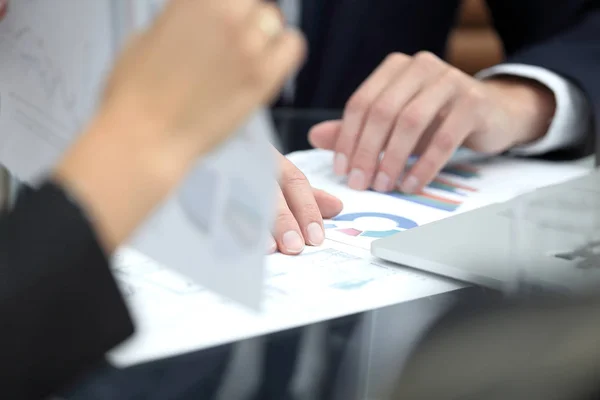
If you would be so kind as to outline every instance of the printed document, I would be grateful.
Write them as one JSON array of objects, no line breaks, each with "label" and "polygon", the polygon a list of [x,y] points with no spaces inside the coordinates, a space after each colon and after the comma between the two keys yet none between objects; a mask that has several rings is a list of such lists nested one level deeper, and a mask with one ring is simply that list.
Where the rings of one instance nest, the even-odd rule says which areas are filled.
[{"label": "printed document", "polygon": [[424,192],[413,197],[395,193],[357,192],[349,189],[343,180],[333,174],[333,156],[330,152],[315,150],[291,154],[289,158],[301,168],[314,186],[339,196],[344,203],[344,209],[338,217],[325,222],[327,240],[321,247],[309,247],[299,256],[272,255],[268,257],[262,308],[257,312],[251,312],[190,282],[170,269],[134,251],[126,250],[119,254],[115,262],[116,275],[126,295],[138,327],[136,336],[110,354],[113,362],[124,366],[201,349],[265,334],[439,294],[464,287],[462,283],[402,267],[373,258],[367,250],[373,240],[494,202],[506,200],[528,190],[576,177],[586,172],[585,168],[564,164],[502,158],[470,164],[455,164],[446,168]]}]

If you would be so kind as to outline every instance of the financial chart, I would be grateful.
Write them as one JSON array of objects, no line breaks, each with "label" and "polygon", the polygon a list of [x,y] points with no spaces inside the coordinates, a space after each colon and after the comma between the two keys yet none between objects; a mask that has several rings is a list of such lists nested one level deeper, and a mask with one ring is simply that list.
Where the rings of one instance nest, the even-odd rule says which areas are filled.
[{"label": "financial chart", "polygon": [[479,192],[478,186],[482,179],[481,173],[476,167],[466,164],[457,164],[446,167],[421,193],[407,194],[396,191],[385,193],[381,193],[373,191],[359,192],[351,192],[338,186],[343,186],[343,182],[327,185],[329,190],[340,194],[344,199],[344,211],[334,218],[325,222],[326,236],[330,239],[362,248],[369,249],[372,241],[443,218],[458,211],[463,204]]},{"label": "financial chart", "polygon": [[388,193],[389,196],[447,212],[454,212],[459,208],[468,196],[479,191],[474,187],[466,183],[475,180],[479,177],[479,173],[476,167],[466,164],[450,165],[443,169],[441,173],[420,193],[414,194],[406,194],[396,191]]}]

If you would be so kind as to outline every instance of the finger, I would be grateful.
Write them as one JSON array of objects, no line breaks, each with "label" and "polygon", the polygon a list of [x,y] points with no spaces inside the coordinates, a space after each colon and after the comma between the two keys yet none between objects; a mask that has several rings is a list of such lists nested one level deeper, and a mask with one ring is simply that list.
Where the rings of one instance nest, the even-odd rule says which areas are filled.
[{"label": "finger", "polygon": [[[350,165],[350,175],[348,184],[352,189],[363,190],[370,187],[379,161],[380,155],[389,139],[394,124],[401,110],[427,85],[441,74],[448,67],[444,62],[431,53],[424,52],[416,55],[410,63],[398,74],[394,78],[375,100],[369,109],[363,129],[359,135],[358,144],[354,151]],[[379,185],[390,185],[392,181],[383,182],[385,176],[379,176]]]},{"label": "finger", "polygon": [[319,189],[313,188],[313,194],[323,218],[333,218],[341,212],[343,208],[343,204],[340,199],[324,191]]},{"label": "finger", "polygon": [[282,34],[273,39],[267,49],[265,57],[260,61],[261,75],[265,81],[262,86],[263,96],[263,103],[267,102],[277,94],[285,79],[295,71],[300,65],[306,53],[306,44],[304,38],[301,33],[294,29],[286,29]]},{"label": "finger", "polygon": [[185,21],[188,23],[192,21],[198,21],[198,15],[210,16],[213,20],[220,21],[226,21],[230,28],[233,28],[234,32],[244,32],[238,28],[243,27],[249,16],[257,9],[258,0],[210,0],[191,2],[187,0],[171,0],[165,2],[161,12],[158,15],[153,26],[157,28],[168,22],[173,15],[178,15],[177,19],[180,25]]},{"label": "finger", "polygon": [[313,147],[328,150],[333,150],[338,139],[341,129],[341,120],[336,120],[334,121],[328,121],[320,123],[312,127],[308,134],[309,142]]},{"label": "finger", "polygon": [[459,101],[450,112],[433,137],[429,146],[408,173],[406,177],[403,181],[400,188],[403,192],[412,193],[420,191],[425,185],[429,183],[450,159],[456,149],[473,130],[473,123],[470,117],[472,110],[472,106],[469,102]]},{"label": "finger", "polygon": [[277,243],[274,238],[271,234],[269,234],[269,238],[267,246],[267,254],[272,254],[276,252],[277,250]]},{"label": "finger", "polygon": [[277,216],[275,222],[274,233],[274,237],[278,247],[282,253],[292,255],[301,253],[304,248],[304,238],[302,237],[301,230],[292,212],[288,206],[284,195],[280,188],[278,190],[278,199]]},{"label": "finger", "polygon": [[385,61],[375,70],[357,90],[352,96],[345,107],[341,131],[335,146],[335,153],[334,170],[337,175],[345,175],[348,173],[349,161],[352,155],[368,111],[373,102],[397,73],[405,67],[410,61],[410,57],[402,54],[394,54],[387,57]]},{"label": "finger", "polygon": [[430,127],[435,124],[436,118],[444,107],[456,96],[460,80],[455,75],[453,68],[419,93],[402,111],[398,117],[393,132],[383,156],[374,185],[375,190],[383,192],[392,190],[403,172],[409,157],[417,150],[417,146],[429,142],[431,138],[428,133]]},{"label": "finger", "polygon": [[322,218],[320,210],[314,196],[312,187],[302,172],[292,164],[289,160],[284,160],[282,168],[282,175],[280,181],[280,186],[286,201],[301,229],[306,244],[317,246],[321,244],[324,240],[324,231]]},{"label": "finger", "polygon": [[277,36],[283,32],[284,26],[284,21],[283,16],[274,3],[264,3],[258,5],[250,14],[248,18],[248,28],[245,33],[248,50],[252,54],[262,52]]},{"label": "finger", "polygon": [[[204,0],[206,1],[196,3],[204,3],[203,8],[209,8],[216,11],[225,12],[229,14],[232,22],[238,22],[252,13],[256,9],[260,2],[257,0]],[[177,8],[177,0],[166,1],[167,7],[170,3]],[[179,2],[185,2],[188,0],[179,0]]]},{"label": "finger", "polygon": [[434,134],[440,127],[443,122],[447,116],[447,113],[442,112],[437,115],[433,122],[429,125],[424,133],[420,138],[419,141],[412,152],[411,156],[417,155],[418,156],[423,154],[426,150]]}]

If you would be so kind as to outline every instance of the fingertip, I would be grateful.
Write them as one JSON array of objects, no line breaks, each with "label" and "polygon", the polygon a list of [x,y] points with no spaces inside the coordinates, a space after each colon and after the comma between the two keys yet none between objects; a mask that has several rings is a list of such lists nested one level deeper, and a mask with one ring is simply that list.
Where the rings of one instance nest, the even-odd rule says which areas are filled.
[{"label": "fingertip", "polygon": [[278,247],[277,244],[277,243],[273,237],[274,236],[269,236],[269,239],[267,247],[267,254],[272,254],[276,252]]},{"label": "fingertip", "polygon": [[314,148],[323,148],[323,141],[324,143],[323,132],[322,123],[314,126],[309,130],[308,137],[309,144]]},{"label": "fingertip", "polygon": [[412,175],[408,175],[402,182],[399,188],[402,192],[408,194],[412,194],[418,192],[421,188],[422,185],[420,181],[416,176]]},{"label": "fingertip", "polygon": [[346,176],[348,174],[349,164],[348,157],[344,154],[340,152],[337,152],[334,157],[334,172],[337,176],[342,177]]},{"label": "fingertip", "polygon": [[299,232],[291,230],[286,232],[282,235],[278,244],[279,250],[283,253],[289,255],[296,255],[301,253],[304,249],[305,245],[305,241]]},{"label": "fingertip", "polygon": [[343,201],[340,199],[336,197],[334,197],[335,204],[334,208],[336,211],[335,213],[336,215],[342,211],[344,207]]},{"label": "fingertip", "polygon": [[325,121],[317,123],[314,125],[312,127],[309,132],[309,134],[313,132],[313,131],[317,131],[317,132],[324,129],[327,129],[328,125],[329,127],[333,121],[328,121],[330,120],[326,121]]},{"label": "fingertip", "polygon": [[322,216],[327,219],[332,218],[336,216],[342,212],[343,208],[343,204],[341,201],[337,200],[331,203],[325,207],[322,208]]},{"label": "fingertip", "polygon": [[307,240],[306,243],[311,246],[320,246],[324,242],[325,238],[325,234],[324,229],[322,224],[317,222],[312,222],[307,226],[306,231],[306,236]]},{"label": "fingertip", "polygon": [[302,253],[303,249],[298,251],[290,251],[290,250],[285,248],[285,247],[280,246],[278,250],[282,254],[290,256],[296,256]]},{"label": "fingertip", "polygon": [[339,214],[343,209],[343,202],[337,197],[331,194],[319,189],[313,188],[315,197],[323,218],[331,218]]},{"label": "fingertip", "polygon": [[381,193],[385,193],[389,191],[393,181],[387,173],[381,170],[376,174],[373,184],[373,189]]},{"label": "fingertip", "polygon": [[310,130],[308,136],[309,142],[313,147],[328,150],[334,150],[341,127],[341,121],[326,121],[315,125]]},{"label": "fingertip", "polygon": [[341,210],[343,207],[343,203],[341,199],[329,193],[325,192],[324,193],[326,197],[327,195],[328,201],[332,201],[332,208],[338,208]]},{"label": "fingertip", "polygon": [[318,200],[318,197],[322,197],[326,199],[324,200],[333,199],[339,199],[334,195],[333,195],[326,191],[318,188],[313,187],[313,192],[315,196]]}]

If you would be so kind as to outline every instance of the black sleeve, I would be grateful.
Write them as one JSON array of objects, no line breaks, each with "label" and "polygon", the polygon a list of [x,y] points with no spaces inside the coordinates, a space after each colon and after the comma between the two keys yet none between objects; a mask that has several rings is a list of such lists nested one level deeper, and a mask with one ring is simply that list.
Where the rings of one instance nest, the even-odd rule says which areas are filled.
[{"label": "black sleeve", "polygon": [[502,39],[509,63],[518,63],[539,66],[560,74],[578,86],[587,97],[593,115],[590,132],[591,136],[583,152],[593,150],[594,133],[600,128],[600,82],[598,78],[600,71],[600,0],[487,0],[497,30]]},{"label": "black sleeve", "polygon": [[2,399],[39,399],[60,390],[88,368],[100,361],[106,352],[132,334],[133,326],[127,309],[109,268],[108,260],[99,245],[89,223],[81,211],[58,186],[48,183],[37,189],[28,189],[22,192],[14,210],[0,220],[0,366]]}]

